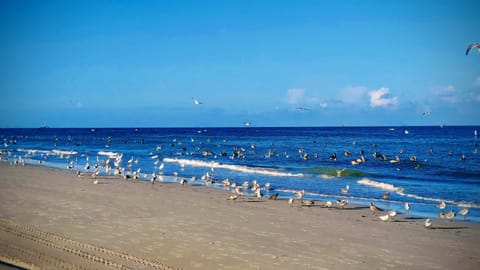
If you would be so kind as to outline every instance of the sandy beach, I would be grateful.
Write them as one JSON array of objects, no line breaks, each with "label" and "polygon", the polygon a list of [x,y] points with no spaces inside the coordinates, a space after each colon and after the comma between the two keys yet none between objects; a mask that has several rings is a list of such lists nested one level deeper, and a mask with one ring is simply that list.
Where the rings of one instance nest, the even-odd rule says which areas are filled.
[{"label": "sandy beach", "polygon": [[137,181],[111,177],[98,178],[98,184],[93,184],[91,176],[78,177],[73,172],[33,166],[14,166],[2,163],[0,169],[0,254],[1,260],[29,268],[66,269],[476,269],[480,263],[480,225],[475,223],[434,219],[432,229],[423,228],[424,220],[400,214],[391,221],[383,222],[366,207],[348,205],[343,209],[337,208],[329,209],[321,207],[322,202],[316,202],[313,207],[289,206],[286,200],[261,200],[251,197],[242,197],[234,201],[226,200],[230,192],[209,187]]}]

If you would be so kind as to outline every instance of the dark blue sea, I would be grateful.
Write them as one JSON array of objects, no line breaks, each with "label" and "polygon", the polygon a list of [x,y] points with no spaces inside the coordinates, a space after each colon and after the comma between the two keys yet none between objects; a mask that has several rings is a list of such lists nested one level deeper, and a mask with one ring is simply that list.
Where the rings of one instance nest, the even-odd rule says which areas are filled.
[{"label": "dark blue sea", "polygon": [[[466,220],[480,222],[480,158],[478,152],[477,126],[414,126],[410,127],[315,127],[261,128],[253,127],[231,128],[114,128],[76,129],[68,128],[0,129],[0,135],[3,141],[1,148],[1,160],[12,163],[25,163],[82,172],[136,176],[141,180],[149,181],[154,173],[159,181],[179,181],[186,178],[190,184],[209,185],[213,188],[224,188],[222,181],[228,179],[238,185],[255,180],[263,187],[270,182],[270,189],[263,189],[265,196],[276,193],[285,198],[294,197],[293,192],[305,190],[305,198],[320,200],[347,200],[351,203],[366,205],[373,202],[381,207],[404,213],[404,201],[411,205],[410,215],[438,218],[440,212],[457,211],[463,208],[470,209]],[[437,206],[442,201],[446,202],[446,209],[440,210]],[[340,191],[348,185],[350,190],[346,193]],[[455,216],[456,220],[463,220],[463,216]],[[382,198],[385,193],[390,195],[388,199]]]}]

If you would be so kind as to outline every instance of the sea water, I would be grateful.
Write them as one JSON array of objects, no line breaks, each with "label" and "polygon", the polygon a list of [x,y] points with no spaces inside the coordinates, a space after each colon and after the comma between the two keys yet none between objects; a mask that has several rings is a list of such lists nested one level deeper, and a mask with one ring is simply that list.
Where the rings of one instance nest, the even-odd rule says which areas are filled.
[{"label": "sea water", "polygon": [[[158,181],[163,181],[162,176],[177,176],[172,181],[187,179],[190,184],[210,185],[214,188],[224,188],[222,181],[226,179],[239,185],[247,181],[260,183],[265,197],[278,192],[282,198],[294,197],[294,191],[305,191],[305,198],[317,200],[347,200],[351,203],[366,205],[373,202],[382,208],[395,210],[404,214],[403,203],[407,202],[412,206],[409,214],[423,217],[438,218],[440,211],[448,212],[468,208],[470,212],[466,220],[480,222],[480,160],[477,151],[477,131],[480,127],[472,126],[413,126],[409,127],[288,127],[196,128],[98,128],[78,129],[74,128],[0,129],[0,135],[3,141],[0,147],[2,160],[12,163],[24,163],[72,170],[81,172],[98,170],[100,174],[111,174],[134,175],[147,182],[155,174]],[[442,211],[435,206],[444,200],[448,206]],[[340,190],[348,185],[350,189],[346,194]],[[384,193],[389,193],[389,199],[383,199]],[[263,188],[267,182],[271,185],[269,189]]]}]

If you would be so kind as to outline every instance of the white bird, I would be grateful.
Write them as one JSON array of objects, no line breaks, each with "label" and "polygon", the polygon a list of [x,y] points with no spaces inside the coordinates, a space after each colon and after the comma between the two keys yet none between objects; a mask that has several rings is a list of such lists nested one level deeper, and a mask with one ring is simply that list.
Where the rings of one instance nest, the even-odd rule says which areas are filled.
[{"label": "white bird", "polygon": [[394,217],[397,215],[397,211],[395,210],[392,210],[388,211],[388,214],[391,215],[389,216],[393,218]]},{"label": "white bird", "polygon": [[385,222],[389,220],[390,216],[389,214],[385,214],[387,215],[378,216],[379,219]]},{"label": "white bird", "polygon": [[194,98],[192,98],[193,101],[195,105],[200,105],[204,103]]},{"label": "white bird", "polygon": [[324,203],[324,207],[328,208],[332,207],[333,203],[331,201],[327,201]]},{"label": "white bird", "polygon": [[465,217],[469,212],[470,211],[466,208],[461,209],[458,213],[458,214],[463,216],[463,217],[465,221]]},{"label": "white bird", "polygon": [[294,193],[296,197],[298,200],[302,200],[303,197],[305,192],[304,191],[304,190],[300,191],[297,191]]},{"label": "white bird", "polygon": [[441,201],[436,207],[440,209],[445,209],[446,205],[445,201]]},{"label": "white bird", "polygon": [[345,194],[349,192],[349,185],[347,185],[343,188],[341,188],[341,192]]},{"label": "white bird", "polygon": [[410,208],[410,206],[408,202],[405,202],[404,204],[404,208],[406,211],[407,215],[408,215]]},{"label": "white bird", "polygon": [[432,227],[432,223],[430,219],[426,219],[424,225],[425,228],[430,229]]},{"label": "white bird", "polygon": [[294,199],[293,198],[289,198],[288,203],[288,204],[293,206],[294,203]]},{"label": "white bird", "polygon": [[473,44],[469,44],[469,46],[468,46],[466,51],[466,55],[468,55],[469,51],[474,48],[477,48],[480,53],[480,43],[471,43]]},{"label": "white bird", "polygon": [[348,201],[344,200],[337,200],[336,203],[337,204],[342,208],[344,208],[344,206],[348,204]]},{"label": "white bird", "polygon": [[230,194],[227,199],[228,200],[234,201],[235,200],[239,197],[238,196],[234,194]]},{"label": "white bird", "polygon": [[244,126],[248,126],[246,127],[251,126],[251,122],[245,122],[244,124],[246,125]]},{"label": "white bird", "polygon": [[304,111],[311,111],[311,109],[304,107],[297,107],[297,110]]},{"label": "white bird", "polygon": [[445,217],[450,220],[451,220],[455,217],[455,213],[452,209],[451,211],[445,214]]}]

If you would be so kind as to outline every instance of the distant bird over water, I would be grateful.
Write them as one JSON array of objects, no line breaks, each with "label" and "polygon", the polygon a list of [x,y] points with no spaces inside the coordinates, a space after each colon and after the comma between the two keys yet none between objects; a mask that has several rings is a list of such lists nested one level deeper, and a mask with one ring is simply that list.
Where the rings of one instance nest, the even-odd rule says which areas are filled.
[{"label": "distant bird over water", "polygon": [[195,105],[200,105],[204,103],[194,98],[192,98],[193,101]]},{"label": "distant bird over water", "polygon": [[304,111],[311,111],[311,109],[304,107],[297,107],[297,110]]},{"label": "distant bird over water", "polygon": [[469,52],[469,51],[474,48],[477,48],[480,53],[480,43],[474,43],[470,44],[467,48],[466,53],[467,56]]}]

